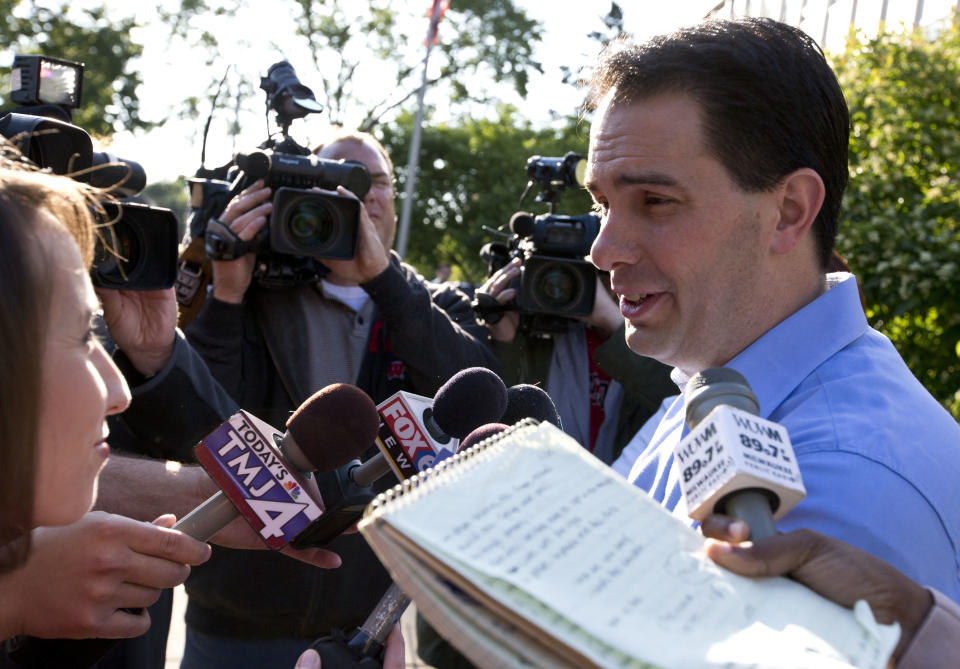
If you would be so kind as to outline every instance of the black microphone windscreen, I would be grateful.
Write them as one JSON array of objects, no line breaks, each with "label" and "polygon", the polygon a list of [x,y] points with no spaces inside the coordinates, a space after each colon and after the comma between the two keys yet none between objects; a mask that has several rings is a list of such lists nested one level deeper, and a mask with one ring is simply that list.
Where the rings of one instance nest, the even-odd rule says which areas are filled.
[{"label": "black microphone windscreen", "polygon": [[500,419],[507,405],[507,393],[505,385],[498,375],[490,370],[482,367],[471,367],[463,370],[454,375],[437,391],[433,404],[433,415],[438,427],[448,435],[461,440],[477,427]]},{"label": "black microphone windscreen", "polygon": [[489,423],[476,428],[470,432],[461,442],[458,447],[457,452],[461,452],[475,445],[481,441],[487,438],[495,435],[506,430],[509,426],[503,423]]},{"label": "black microphone windscreen", "polygon": [[315,393],[302,404],[287,421],[286,426],[304,455],[314,467],[315,471],[327,472],[332,471],[358,457],[374,443],[379,427],[379,415],[373,402],[368,395],[354,385],[338,383],[329,385]]},{"label": "black microphone windscreen", "polygon": [[562,425],[556,406],[548,394],[540,387],[528,384],[518,384],[507,389],[507,404],[506,409],[499,421],[508,425],[512,425],[524,418],[534,418],[541,422],[548,422],[561,429]]}]

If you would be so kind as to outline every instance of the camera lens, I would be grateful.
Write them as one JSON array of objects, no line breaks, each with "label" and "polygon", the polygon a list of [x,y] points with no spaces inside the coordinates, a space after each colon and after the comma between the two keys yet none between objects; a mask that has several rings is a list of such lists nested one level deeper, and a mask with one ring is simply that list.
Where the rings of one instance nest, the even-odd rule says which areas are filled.
[{"label": "camera lens", "polygon": [[98,241],[96,250],[95,265],[95,270],[102,284],[106,286],[115,285],[120,286],[124,284],[137,267],[140,261],[142,250],[140,240],[134,229],[121,219],[113,224],[111,230],[105,233],[105,242]]},{"label": "camera lens", "polygon": [[579,299],[582,292],[580,277],[569,266],[559,263],[552,263],[541,268],[534,278],[533,287],[533,293],[546,309],[561,311],[576,303]]},{"label": "camera lens", "polygon": [[288,226],[292,241],[302,248],[317,252],[321,250],[329,244],[335,233],[336,225],[331,211],[320,200],[306,200],[297,204],[289,217]]},{"label": "camera lens", "polygon": [[271,217],[269,223],[269,248],[276,253],[315,258],[348,259],[355,256],[359,234],[359,201],[354,198],[331,193],[320,193],[298,188],[280,187],[275,192]]}]

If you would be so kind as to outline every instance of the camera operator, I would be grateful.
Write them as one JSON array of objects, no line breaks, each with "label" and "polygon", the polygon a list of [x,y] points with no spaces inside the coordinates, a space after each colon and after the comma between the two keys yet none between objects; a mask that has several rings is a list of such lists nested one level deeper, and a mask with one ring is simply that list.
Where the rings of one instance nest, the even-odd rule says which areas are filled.
[{"label": "camera operator", "polygon": [[[252,254],[230,261],[214,261],[212,293],[187,329],[188,338],[205,359],[214,375],[238,403],[266,421],[277,424],[317,388],[338,381],[354,382],[377,402],[403,388],[430,397],[453,373],[470,366],[498,367],[482,326],[475,322],[469,298],[449,285],[431,285],[390,251],[396,231],[392,162],[381,144],[367,133],[339,132],[315,151],[320,158],[356,160],[368,168],[372,184],[360,206],[358,247],[353,259],[321,259],[330,272],[322,281],[279,286],[251,279],[257,260]],[[188,584],[187,639],[183,668],[291,666],[311,641],[335,628],[353,629],[365,619],[391,581],[360,535],[346,535],[329,546],[343,557],[343,568],[329,573],[297,565],[270,555],[215,549],[209,568],[194,571]],[[271,190],[256,182],[229,201],[219,220],[243,240],[249,241],[268,223]],[[340,196],[352,195],[341,187]]]}]

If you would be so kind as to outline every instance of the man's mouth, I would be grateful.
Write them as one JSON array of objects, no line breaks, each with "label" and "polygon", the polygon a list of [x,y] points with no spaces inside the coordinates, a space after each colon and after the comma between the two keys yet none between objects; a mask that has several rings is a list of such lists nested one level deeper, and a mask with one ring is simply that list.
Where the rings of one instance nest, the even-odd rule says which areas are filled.
[{"label": "man's mouth", "polygon": [[627,321],[634,322],[638,322],[647,318],[649,313],[658,309],[658,305],[666,294],[662,292],[655,292],[653,293],[639,293],[621,294],[620,304],[619,305],[621,314]]}]

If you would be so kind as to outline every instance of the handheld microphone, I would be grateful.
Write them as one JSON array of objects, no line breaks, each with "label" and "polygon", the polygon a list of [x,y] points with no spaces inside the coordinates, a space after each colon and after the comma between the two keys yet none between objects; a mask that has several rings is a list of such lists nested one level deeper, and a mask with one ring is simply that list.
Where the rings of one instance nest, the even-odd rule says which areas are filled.
[{"label": "handheld microphone", "polygon": [[500,422],[494,422],[485,424],[476,428],[460,442],[457,452],[459,453],[467,450],[481,441],[504,431],[510,427],[508,424]]},{"label": "handheld microphone", "polygon": [[[400,391],[377,406],[382,419],[378,441],[381,452],[361,465],[347,465],[345,491],[362,482],[368,486],[392,470],[399,480],[403,480],[453,454],[449,449],[437,450],[437,442],[455,447],[450,438],[465,439],[478,428],[502,415],[507,405],[507,390],[499,376],[486,368],[475,367],[462,370],[449,379],[437,392],[433,400]],[[322,663],[356,667],[377,666],[371,659],[378,656],[389,633],[411,600],[393,583],[362,625],[349,637],[339,630],[314,642],[312,647],[320,653]],[[323,528],[324,516],[307,533],[311,534],[311,543],[302,545],[323,545],[359,519],[372,494],[365,501],[361,495],[343,492],[344,498],[364,502],[351,507],[343,506],[342,527]]]},{"label": "handheld microphone", "polygon": [[[462,452],[483,440],[508,429],[509,425],[526,418],[550,422],[560,428],[560,419],[554,403],[547,393],[538,387],[523,383],[506,389],[498,376],[482,368],[470,368],[454,376],[438,392],[434,401],[435,419],[450,434],[458,437],[460,441],[457,452]],[[311,646],[321,654],[322,662],[340,661],[351,658],[362,667],[363,658],[376,657],[382,649],[384,640],[411,600],[393,583],[366,620],[350,638],[334,635],[320,639]],[[492,422],[499,411],[502,422]],[[488,402],[478,403],[478,398],[487,398]]]},{"label": "handheld microphone", "polygon": [[[470,367],[455,374],[440,387],[432,402],[428,398],[401,391],[386,399],[377,407],[381,415],[380,433],[376,443],[382,451],[362,464],[350,464],[337,470],[335,477],[343,503],[338,505],[339,514],[323,516],[295,542],[296,546],[323,546],[357,521],[374,495],[368,488],[366,497],[357,486],[369,486],[392,470],[401,482],[453,454],[446,446],[459,450],[450,438],[464,439],[480,426],[502,415],[507,405],[507,389],[500,377],[485,367]],[[349,637],[339,630],[314,642],[311,647],[320,653],[322,663],[360,667],[377,665],[370,659],[379,655],[386,637],[411,601],[394,583],[360,627]],[[320,482],[322,490],[332,477],[324,477]],[[331,498],[325,489],[324,499]]]},{"label": "handheld microphone", "polygon": [[438,426],[446,433],[459,440],[463,438],[478,426],[498,419],[506,410],[508,399],[508,392],[503,382],[497,374],[490,370],[482,367],[473,367],[462,370],[450,378],[438,391],[434,400],[434,413]]},{"label": "handheld microphone", "polygon": [[483,440],[493,436],[505,430],[510,426],[526,418],[532,418],[540,422],[548,422],[562,430],[562,423],[555,405],[549,394],[538,386],[527,384],[518,384],[507,388],[507,406],[499,421],[485,424],[476,428],[462,439],[457,452],[462,452]]},{"label": "handheld microphone", "polygon": [[697,374],[688,381],[684,392],[688,433],[675,448],[676,466],[681,469],[683,493],[690,517],[701,522],[711,513],[723,513],[744,521],[750,526],[752,541],[776,534],[774,523],[800,502],[806,495],[793,449],[786,430],[778,424],[758,417],[759,404],[746,379],[732,368],[714,367]]},{"label": "handheld microphone", "polygon": [[374,439],[379,418],[372,400],[360,389],[348,384],[332,384],[315,393],[296,410],[286,424],[287,430],[283,435],[244,411],[238,412],[196,446],[197,458],[222,489],[180,520],[174,527],[205,542],[238,516],[243,515],[271,548],[278,549],[286,545],[323,512],[325,505],[310,476],[313,471],[328,472],[358,457]]},{"label": "handheld microphone", "polygon": [[359,520],[363,510],[376,494],[369,486],[391,472],[401,481],[411,477],[453,455],[457,449],[457,442],[477,427],[501,416],[507,404],[507,390],[501,379],[489,369],[475,366],[458,372],[439,388],[433,400],[401,390],[379,404],[380,427],[376,440],[380,452],[363,463],[349,462],[329,476],[318,477],[317,481],[322,497],[328,504],[323,514],[292,544],[298,548],[323,546]]},{"label": "handheld microphone", "polygon": [[[425,398],[401,391],[381,403],[378,408],[383,420],[378,441],[381,453],[351,470],[350,477],[358,486],[368,486],[393,469],[399,481],[408,478],[447,457],[457,450],[447,437],[461,440],[478,426],[497,419],[508,405],[508,391],[500,378],[491,370],[481,367],[472,367],[460,371],[439,388],[430,406],[423,406]],[[435,445],[430,453],[425,447],[429,438]]]},{"label": "handheld microphone", "polygon": [[562,422],[557,409],[552,399],[547,392],[538,386],[527,384],[518,384],[507,388],[507,406],[499,422],[509,425],[513,425],[524,418],[534,418],[541,422],[548,422],[562,430]]}]

